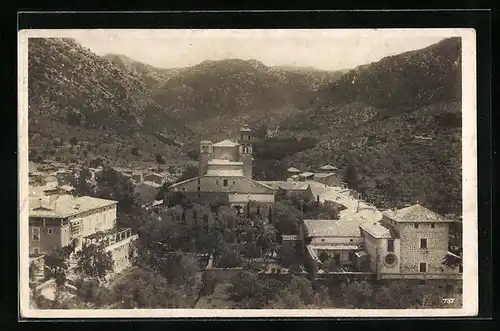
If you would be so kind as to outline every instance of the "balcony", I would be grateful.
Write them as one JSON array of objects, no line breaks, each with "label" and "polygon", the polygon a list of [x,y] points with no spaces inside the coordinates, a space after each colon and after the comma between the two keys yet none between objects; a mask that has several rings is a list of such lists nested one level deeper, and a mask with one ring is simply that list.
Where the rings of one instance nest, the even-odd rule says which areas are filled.
[{"label": "balcony", "polygon": [[70,221],[70,234],[72,239],[81,236],[83,232],[83,219],[75,219]]},{"label": "balcony", "polygon": [[122,229],[113,229],[105,231],[99,231],[84,238],[83,240],[83,244],[99,244],[104,243],[105,246],[109,246],[118,243],[127,239],[133,237],[132,232],[130,228],[126,228]]}]

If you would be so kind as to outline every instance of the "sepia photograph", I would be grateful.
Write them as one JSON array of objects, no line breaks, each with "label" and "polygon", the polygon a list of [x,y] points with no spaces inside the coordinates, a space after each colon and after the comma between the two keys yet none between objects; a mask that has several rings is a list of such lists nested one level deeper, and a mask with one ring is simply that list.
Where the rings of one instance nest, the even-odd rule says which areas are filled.
[{"label": "sepia photograph", "polygon": [[45,30],[19,30],[19,283],[21,316],[38,318],[91,317],[116,317],[439,316],[473,316],[478,310],[476,103],[476,41],[474,29],[155,29],[113,29]]}]

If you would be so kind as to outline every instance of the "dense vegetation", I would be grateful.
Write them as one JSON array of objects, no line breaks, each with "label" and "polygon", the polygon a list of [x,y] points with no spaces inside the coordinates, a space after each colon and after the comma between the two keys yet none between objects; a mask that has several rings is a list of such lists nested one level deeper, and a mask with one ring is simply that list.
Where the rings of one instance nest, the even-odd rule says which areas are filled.
[{"label": "dense vegetation", "polygon": [[321,91],[321,104],[285,120],[279,129],[283,135],[311,136],[319,140],[314,148],[289,156],[285,161],[285,166],[291,165],[303,169],[329,163],[344,169],[351,164],[360,176],[367,198],[382,207],[401,207],[409,203],[420,203],[441,213],[461,213],[461,118],[460,39],[451,38],[424,49],[389,57],[349,72],[329,88]]},{"label": "dense vegetation", "polygon": [[[168,115],[162,108],[152,101],[152,92],[139,76],[120,68],[104,58],[94,54],[71,39],[39,38],[30,38],[28,63],[29,111],[30,148],[42,158],[49,157],[53,154],[63,154],[69,138],[73,136],[79,141],[87,143],[92,147],[81,148],[89,155],[110,157],[115,160],[127,157],[127,161],[154,160],[154,153],[160,153],[168,159],[182,158],[181,144],[191,136],[191,132]],[[141,149],[142,157],[130,154],[133,147]],[[58,148],[51,152],[55,139],[59,140]]]}]

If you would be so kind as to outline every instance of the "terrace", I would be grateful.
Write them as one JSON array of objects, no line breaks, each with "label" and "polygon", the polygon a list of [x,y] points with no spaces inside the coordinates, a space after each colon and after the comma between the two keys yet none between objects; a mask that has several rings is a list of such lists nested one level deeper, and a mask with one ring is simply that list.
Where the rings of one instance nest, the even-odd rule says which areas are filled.
[{"label": "terrace", "polygon": [[130,228],[123,228],[121,229],[112,229],[104,231],[99,231],[83,238],[83,244],[97,244],[104,243],[108,246],[122,241],[132,237],[132,232]]}]

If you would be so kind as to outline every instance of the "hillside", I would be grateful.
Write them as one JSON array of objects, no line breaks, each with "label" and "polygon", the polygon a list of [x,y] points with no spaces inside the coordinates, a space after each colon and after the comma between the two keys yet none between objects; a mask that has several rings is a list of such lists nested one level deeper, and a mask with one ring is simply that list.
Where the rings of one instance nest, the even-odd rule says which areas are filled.
[{"label": "hillside", "polygon": [[283,118],[292,114],[301,107],[311,104],[311,100],[316,96],[317,90],[339,78],[335,74],[318,71],[310,72],[293,72],[266,66],[259,61],[251,60],[228,59],[219,61],[205,61],[199,64],[177,72],[155,91],[154,98],[161,105],[172,115],[188,124],[194,131],[211,139],[216,139],[219,132],[231,132],[245,121],[251,124],[268,121],[279,123]]},{"label": "hillside", "polygon": [[158,88],[162,85],[173,75],[178,71],[183,69],[167,69],[155,67],[132,59],[128,57],[123,55],[113,54],[107,54],[103,56],[105,58],[119,67],[138,76],[141,79],[152,89]]},{"label": "hillside", "polygon": [[285,120],[280,127],[280,134],[287,136],[311,136],[320,140],[314,148],[288,156],[284,161],[284,166],[295,166],[302,170],[328,163],[344,168],[349,164],[353,164],[366,191],[365,197],[381,206],[400,207],[407,203],[419,202],[443,213],[461,213],[461,48],[460,39],[451,38],[422,49],[385,58],[380,61],[354,69],[320,92],[320,101],[317,105]]},{"label": "hillside", "polygon": [[[78,159],[83,155],[87,158],[95,157],[108,158],[124,162],[149,161],[154,162],[156,153],[162,154],[165,160],[186,158],[181,148],[185,142],[191,139],[192,133],[183,125],[171,117],[158,105],[152,101],[151,88],[137,75],[115,65],[106,59],[96,55],[71,39],[39,38],[29,38],[29,127],[31,156],[44,158],[54,156],[61,158]],[[76,148],[69,146],[68,142],[72,136],[74,141],[85,141],[85,148]]]}]

